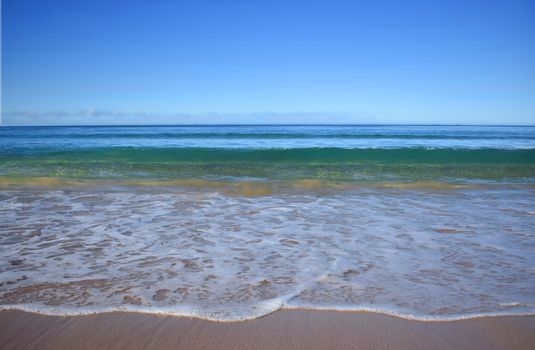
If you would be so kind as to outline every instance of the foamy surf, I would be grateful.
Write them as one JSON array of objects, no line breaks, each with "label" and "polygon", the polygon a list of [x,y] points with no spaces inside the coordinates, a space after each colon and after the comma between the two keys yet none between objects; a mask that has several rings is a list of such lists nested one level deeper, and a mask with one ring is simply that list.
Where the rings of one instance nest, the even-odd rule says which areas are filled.
[{"label": "foamy surf", "polygon": [[318,306],[290,305],[273,300],[273,308],[266,308],[258,307],[264,311],[247,314],[222,317],[213,313],[200,310],[190,306],[156,307],[142,307],[125,305],[112,307],[74,308],[67,308],[48,306],[27,304],[15,305],[0,305],[0,311],[7,311],[13,310],[50,316],[80,316],[96,314],[120,312],[167,316],[194,318],[216,322],[237,322],[254,320],[282,310],[334,311],[339,312],[372,313],[385,315],[403,319],[424,322],[446,322],[491,317],[522,316],[535,316],[535,309],[532,304],[530,311],[506,312],[491,312],[451,315],[430,315],[414,314],[409,311],[400,311],[370,306]]},{"label": "foamy surf", "polygon": [[487,316],[533,314],[535,301],[535,263],[532,251],[535,246],[534,189],[525,187],[495,188],[490,186],[454,190],[372,187],[328,194],[300,193],[281,193],[254,197],[230,195],[208,191],[171,191],[165,189],[107,191],[91,188],[73,188],[11,189],[0,194],[0,245],[4,248],[0,253],[0,307],[58,315],[68,315],[118,311],[166,314],[223,321],[253,319],[281,309],[301,309],[378,312],[405,318],[438,321]]}]

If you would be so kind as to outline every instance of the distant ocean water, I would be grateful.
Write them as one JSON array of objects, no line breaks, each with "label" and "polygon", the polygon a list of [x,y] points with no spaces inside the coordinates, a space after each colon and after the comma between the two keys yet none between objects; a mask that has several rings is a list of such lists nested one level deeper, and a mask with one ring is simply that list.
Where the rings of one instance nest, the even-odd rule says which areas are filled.
[{"label": "distant ocean water", "polygon": [[420,319],[457,319],[482,315],[535,314],[535,127],[489,126],[128,126],[100,127],[0,127],[0,306],[54,314],[73,314],[118,310],[167,313],[223,320],[254,318],[281,308],[367,310]]},{"label": "distant ocean water", "polygon": [[98,179],[126,178],[131,179],[149,178],[158,179],[193,178],[239,181],[250,180],[263,181],[313,179],[332,181],[416,181],[420,180],[461,181],[473,179],[499,181],[532,181],[535,177],[535,127],[529,127],[341,126],[226,126],[144,127],[38,127],[0,128],[0,176],[51,177]]}]

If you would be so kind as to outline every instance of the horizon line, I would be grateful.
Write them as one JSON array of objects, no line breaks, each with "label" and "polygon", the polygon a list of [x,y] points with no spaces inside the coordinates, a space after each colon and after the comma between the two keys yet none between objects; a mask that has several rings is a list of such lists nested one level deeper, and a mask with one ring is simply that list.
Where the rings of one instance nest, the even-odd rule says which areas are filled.
[{"label": "horizon line", "polygon": [[6,125],[0,123],[0,127],[199,127],[252,126],[477,126],[500,127],[535,127],[535,124],[482,124],[476,123],[472,124],[466,123],[429,123],[370,123],[334,123],[330,124],[320,123],[251,123],[244,124],[240,123],[229,123],[213,124],[209,123],[189,124],[38,124],[34,125],[28,124],[20,124]]}]

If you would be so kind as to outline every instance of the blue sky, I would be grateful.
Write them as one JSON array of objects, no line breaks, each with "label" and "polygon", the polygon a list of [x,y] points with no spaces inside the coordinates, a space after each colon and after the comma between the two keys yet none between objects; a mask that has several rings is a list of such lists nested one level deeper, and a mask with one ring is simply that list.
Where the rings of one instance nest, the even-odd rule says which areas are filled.
[{"label": "blue sky", "polygon": [[110,124],[281,123],[455,123],[478,124],[535,124],[535,1],[337,1],[256,1],[86,0],[2,0],[2,115],[4,124]]}]

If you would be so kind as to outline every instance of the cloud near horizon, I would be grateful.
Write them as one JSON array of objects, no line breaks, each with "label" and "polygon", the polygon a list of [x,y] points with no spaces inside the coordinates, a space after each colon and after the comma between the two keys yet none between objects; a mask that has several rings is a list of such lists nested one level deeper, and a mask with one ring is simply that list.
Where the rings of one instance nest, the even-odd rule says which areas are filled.
[{"label": "cloud near horizon", "polygon": [[169,113],[134,111],[134,112],[99,109],[87,109],[75,111],[62,110],[50,111],[15,111],[2,113],[2,120],[0,124],[5,126],[72,125],[133,125],[178,124],[190,125],[201,124],[329,124],[336,120],[336,124],[365,123],[374,123],[376,119],[371,116],[359,115],[354,113],[332,112],[310,112],[288,113],[270,112],[248,113],[218,113],[214,112],[200,113]]}]

